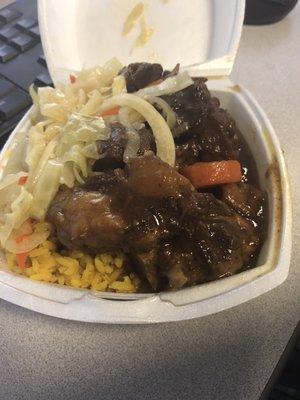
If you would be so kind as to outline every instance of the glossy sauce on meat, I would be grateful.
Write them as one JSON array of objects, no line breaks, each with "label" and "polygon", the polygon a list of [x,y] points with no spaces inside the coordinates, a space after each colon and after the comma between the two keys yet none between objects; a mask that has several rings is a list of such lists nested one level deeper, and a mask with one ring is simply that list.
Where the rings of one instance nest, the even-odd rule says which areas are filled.
[{"label": "glossy sauce on meat", "polygon": [[[100,251],[122,251],[127,255],[128,265],[138,273],[143,282],[141,290],[148,291],[175,290],[231,275],[252,266],[263,243],[267,225],[266,214],[267,198],[259,187],[255,162],[234,121],[227,111],[221,108],[218,99],[211,97],[203,78],[196,78],[191,86],[163,98],[176,113],[176,124],[173,130],[176,148],[176,166],[179,167],[201,161],[238,160],[244,169],[243,182],[228,184],[197,191],[185,177],[155,156],[155,143],[151,130],[147,125],[138,131],[141,143],[137,156],[125,164],[123,156],[127,141],[125,127],[118,123],[111,124],[111,136],[107,141],[98,143],[101,156],[93,166],[94,174],[82,185],[70,189],[63,186],[51,204],[47,217],[56,228],[57,237],[63,246],[72,249],[83,249],[93,253]],[[159,64],[136,63],[124,68],[119,72],[125,76],[128,92],[133,92],[159,79],[165,79],[168,75]],[[170,74],[179,72],[177,66]]]}]

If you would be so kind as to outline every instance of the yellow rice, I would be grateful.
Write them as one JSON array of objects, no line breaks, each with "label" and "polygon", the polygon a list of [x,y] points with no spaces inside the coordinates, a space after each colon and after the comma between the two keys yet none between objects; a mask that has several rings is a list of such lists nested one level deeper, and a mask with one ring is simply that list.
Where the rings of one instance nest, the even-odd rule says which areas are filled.
[{"label": "yellow rice", "polygon": [[124,253],[112,254],[102,253],[92,256],[81,251],[63,251],[63,255],[56,251],[57,247],[55,237],[50,240],[47,240],[36,248],[29,252],[26,268],[20,268],[17,263],[15,255],[6,251],[6,256],[8,267],[12,272],[23,275],[33,280],[59,284],[73,287],[90,289],[96,291],[104,291],[128,293],[132,293],[138,291],[139,279],[135,274],[126,275],[124,271]]}]

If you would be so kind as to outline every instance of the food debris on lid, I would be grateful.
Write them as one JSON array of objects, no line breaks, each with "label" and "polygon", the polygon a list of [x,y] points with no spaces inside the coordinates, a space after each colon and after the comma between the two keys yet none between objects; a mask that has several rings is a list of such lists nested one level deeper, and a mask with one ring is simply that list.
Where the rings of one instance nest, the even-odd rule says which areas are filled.
[{"label": "food debris on lid", "polygon": [[146,19],[144,14],[145,6],[143,2],[139,2],[132,10],[128,15],[124,23],[122,36],[127,36],[133,29],[136,25],[139,20],[140,22],[140,32],[136,39],[132,50],[136,49],[137,47],[141,47],[145,45],[149,40],[152,36],[155,30],[147,24]]},{"label": "food debris on lid", "polygon": [[135,41],[134,48],[141,47],[145,45],[150,39],[154,33],[154,28],[148,26],[146,22],[145,17],[143,16],[140,21],[140,33],[136,39]]},{"label": "food debris on lid", "polygon": [[125,36],[130,33],[136,24],[139,19],[142,15],[144,11],[144,4],[143,2],[139,2],[132,10],[127,17],[123,27],[123,36]]}]

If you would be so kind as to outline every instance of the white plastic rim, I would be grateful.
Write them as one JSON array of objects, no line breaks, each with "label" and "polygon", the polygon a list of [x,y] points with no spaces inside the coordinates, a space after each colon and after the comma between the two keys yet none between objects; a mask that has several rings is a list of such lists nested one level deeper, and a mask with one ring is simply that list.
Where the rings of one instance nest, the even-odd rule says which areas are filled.
[{"label": "white plastic rim", "polygon": [[[245,89],[232,83],[227,78],[208,81],[211,91],[223,100],[224,105],[236,120],[255,157],[259,169],[261,186],[268,191],[270,209],[269,228],[266,242],[261,252],[257,267],[227,278],[175,292],[129,295],[98,293],[37,282],[11,273],[5,270],[5,261],[1,262],[0,279],[0,297],[13,303],[44,314],[67,319],[90,322],[115,323],[151,323],[184,320],[203,316],[221,311],[248,301],[274,288],[283,282],[288,274],[291,250],[291,208],[288,178],[282,151],[271,123],[252,95]],[[25,133],[28,127],[28,112],[19,124],[2,150],[0,164],[4,167],[7,160],[7,150],[12,149],[16,140]]]}]

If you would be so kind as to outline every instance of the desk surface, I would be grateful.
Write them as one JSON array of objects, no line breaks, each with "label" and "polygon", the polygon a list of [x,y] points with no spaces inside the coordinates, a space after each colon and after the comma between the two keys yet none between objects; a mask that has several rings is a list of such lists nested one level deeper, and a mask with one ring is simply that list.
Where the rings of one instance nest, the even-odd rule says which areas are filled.
[{"label": "desk surface", "polygon": [[[61,320],[34,313],[0,300],[0,400],[43,400],[94,399],[111,400],[146,399],[257,400],[281,355],[299,319],[300,313],[300,276],[299,272],[300,254],[300,193],[294,189],[294,224],[294,246],[290,273],[286,282],[270,292],[250,302],[221,313],[192,321],[148,326],[115,326],[86,324]],[[232,77],[235,82],[241,83],[252,91],[272,121],[284,150],[289,169],[292,188],[299,188],[300,176],[300,119],[299,114],[300,92],[300,4],[291,15],[281,22],[274,25],[259,27],[245,27]]]}]

